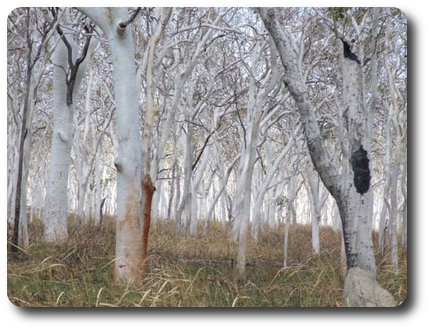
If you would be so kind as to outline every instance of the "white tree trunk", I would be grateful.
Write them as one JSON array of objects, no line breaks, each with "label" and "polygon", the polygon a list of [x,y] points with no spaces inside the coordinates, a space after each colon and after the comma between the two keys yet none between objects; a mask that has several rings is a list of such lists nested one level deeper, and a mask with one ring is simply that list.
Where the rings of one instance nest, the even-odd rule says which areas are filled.
[{"label": "white tree trunk", "polygon": [[393,165],[391,175],[391,181],[390,206],[390,248],[391,262],[393,266],[396,271],[398,270],[398,211],[397,190],[397,186],[399,167],[398,163],[395,162]]},{"label": "white tree trunk", "polygon": [[390,50],[392,41],[392,36],[390,32],[386,39],[386,45],[384,53],[385,57],[384,65],[388,79],[391,101],[390,113],[391,113],[390,119],[387,123],[395,134],[395,142],[393,146],[394,151],[393,149],[393,157],[390,176],[391,180],[390,201],[390,217],[389,221],[390,247],[390,253],[392,265],[397,272],[398,268],[398,205],[397,194],[399,169],[402,157],[402,139],[406,137],[405,133],[403,137],[400,130],[398,117],[399,115],[399,104],[397,99],[398,91],[395,85],[394,74],[392,71],[391,66],[388,60],[388,51]]},{"label": "white tree trunk", "polygon": [[[376,279],[376,268],[371,234],[372,228],[372,217],[369,217],[369,196],[368,191],[363,194],[357,192],[354,180],[355,175],[351,167],[353,160],[353,155],[362,145],[365,150],[370,150],[370,144],[367,138],[367,128],[363,102],[361,65],[341,55],[340,62],[340,66],[342,71],[343,87],[343,96],[348,132],[348,137],[349,153],[346,158],[349,163],[344,165],[347,170],[343,180],[343,184],[341,196],[335,197],[339,208],[341,218],[343,221],[345,246],[348,268],[357,267],[370,271]],[[370,157],[370,151],[366,154]],[[341,52],[339,53],[343,54],[343,47]]]},{"label": "white tree trunk", "polygon": [[140,126],[136,80],[136,70],[134,60],[134,48],[131,28],[122,29],[118,27],[119,20],[128,20],[128,12],[126,8],[109,9],[109,16],[112,26],[108,35],[113,65],[113,74],[115,98],[117,109],[118,150],[115,165],[117,171],[117,213],[115,274],[117,279],[121,281],[137,280],[140,276],[141,246],[140,209],[141,189],[140,185],[141,179],[140,175],[141,167],[141,137],[139,131]]},{"label": "white tree trunk", "polygon": [[404,247],[407,247],[407,163],[404,163],[403,168],[403,170],[401,182],[402,188],[401,187],[403,198],[404,198],[402,211],[403,215],[402,228],[402,243]]},{"label": "white tree trunk", "polygon": [[191,189],[192,167],[192,151],[193,149],[192,142],[193,131],[192,126],[188,121],[187,126],[187,132],[183,135],[184,143],[185,154],[184,165],[184,182],[182,196],[180,203],[176,211],[175,217],[176,227],[177,231],[182,230],[183,226],[185,230],[189,230],[190,221],[191,221],[189,212],[185,212],[184,220],[183,217],[183,213],[186,208],[188,208],[187,211],[190,211],[191,195],[192,194]]},{"label": "white tree trunk", "polygon": [[287,216],[285,220],[284,235],[283,257],[283,267],[287,267],[288,259],[288,244],[290,220],[290,218],[292,215],[288,210],[287,212]]},{"label": "white tree trunk", "polygon": [[260,114],[256,113],[254,119],[251,114],[251,119],[247,121],[250,125],[247,132],[246,141],[246,148],[244,144],[242,152],[241,161],[239,168],[240,170],[237,181],[234,201],[233,218],[234,216],[233,233],[234,237],[237,239],[239,244],[238,249],[236,269],[238,274],[241,275],[245,273],[246,257],[246,246],[249,218],[250,220],[251,196],[251,191],[252,177],[256,155],[256,150],[259,126],[261,119]]},{"label": "white tree trunk", "polygon": [[81,144],[78,142],[80,153],[80,157],[78,162],[78,202],[76,212],[76,220],[78,226],[82,225],[85,217],[84,212],[84,207],[90,173],[91,171],[90,161],[89,157],[96,157],[97,150],[90,147],[91,143],[96,144],[95,140],[92,135],[94,129],[90,125],[91,105],[90,101],[94,72],[90,67],[86,91],[84,112],[85,116],[84,125]]},{"label": "white tree trunk", "polygon": [[[44,215],[44,239],[48,242],[60,242],[65,241],[68,237],[67,221],[68,203],[68,183],[70,163],[71,163],[70,157],[74,133],[74,103],[68,105],[66,101],[66,92],[67,90],[65,73],[68,67],[66,46],[61,42],[59,42],[54,54],[53,93],[53,121],[54,125],[53,129],[47,187]],[[77,82],[75,90],[80,85]]]},{"label": "white tree trunk", "polygon": [[256,227],[260,224],[260,219],[262,215],[261,209],[263,202],[264,197],[267,190],[271,182],[277,171],[282,160],[283,160],[294,144],[295,138],[301,127],[300,125],[294,132],[288,143],[284,147],[280,154],[274,159],[271,159],[270,162],[271,166],[270,166],[264,179],[258,190],[253,212],[254,216],[253,221],[253,226]]},{"label": "white tree trunk", "polygon": [[[237,257],[236,271],[240,276],[244,274],[246,262],[246,243],[248,227],[248,223],[251,215],[251,201],[252,181],[254,168],[257,152],[258,136],[260,129],[265,102],[268,95],[272,91],[279,81],[279,73],[277,69],[274,43],[271,44],[270,73],[266,75],[263,83],[264,89],[258,91],[255,78],[251,78],[248,91],[248,97],[245,139],[241,151],[241,158],[239,167],[235,193],[233,201],[233,215],[234,221],[233,225],[232,236],[239,242]],[[253,69],[263,49],[263,44],[257,44],[254,51],[251,66]]]},{"label": "white tree trunk", "polygon": [[317,184],[318,183],[314,181],[318,179],[313,176],[310,169],[307,175],[308,182],[307,189],[310,210],[311,220],[312,246],[314,253],[319,254],[320,250],[319,231],[320,210],[319,205],[319,200]]},{"label": "white tree trunk", "polygon": [[233,234],[239,242],[237,258],[237,271],[240,275],[244,274],[246,261],[246,246],[248,226],[250,217],[251,199],[251,189],[252,177],[256,155],[256,150],[259,122],[259,118],[257,118],[252,122],[247,139],[247,148],[244,148],[240,166],[241,171],[239,173],[234,200],[233,219],[234,217],[233,230]]},{"label": "white tree trunk", "polygon": [[142,245],[141,229],[141,185],[142,139],[139,132],[140,122],[138,104],[137,83],[132,30],[130,26],[121,24],[128,21],[129,17],[127,8],[84,8],[80,9],[95,22],[104,32],[109,42],[113,67],[113,77],[117,119],[118,150],[114,164],[117,170],[117,208],[115,266],[114,272],[116,280],[125,282],[134,281],[141,277],[142,259],[141,254]]},{"label": "white tree trunk", "polygon": [[[94,217],[95,225],[97,226],[101,224],[102,216],[102,183],[103,175],[100,173],[102,169],[101,166],[101,161],[100,157],[96,157],[95,164],[95,171],[94,175],[95,177],[95,186],[96,192],[94,210],[95,208],[95,219]],[[103,153],[102,146],[101,144],[100,146],[100,150],[99,151],[101,155]]]},{"label": "white tree trunk", "polygon": [[202,182],[203,177],[209,158],[209,150],[204,151],[198,167],[197,171],[192,179],[191,201],[192,209],[191,216],[192,214],[191,221],[191,225],[190,230],[191,234],[197,234],[197,222],[198,218],[197,211],[197,202],[198,204],[197,195],[200,187],[204,190]]},{"label": "white tree trunk", "polygon": [[215,131],[214,136],[216,145],[216,149],[219,161],[218,162],[219,171],[220,175],[220,188],[214,198],[211,204],[207,213],[206,218],[210,219],[217,203],[221,196],[221,209],[224,210],[220,213],[222,214],[221,219],[222,223],[225,223],[227,219],[226,218],[225,209],[226,205],[225,196],[225,189],[226,189],[229,177],[236,163],[240,159],[240,154],[237,154],[227,169],[225,168],[224,161],[221,151],[222,149],[218,141],[218,135]]},{"label": "white tree trunk", "polygon": [[391,183],[391,177],[390,173],[391,165],[391,147],[392,143],[391,136],[391,112],[387,110],[387,121],[385,127],[385,134],[386,138],[384,162],[384,186],[382,198],[382,208],[380,214],[378,232],[378,245],[380,253],[384,254],[385,240],[385,235],[387,227],[386,224],[386,218],[388,203],[389,194]]},{"label": "white tree trunk", "polygon": [[[204,49],[206,43],[213,32],[213,29],[209,28],[197,44],[191,58],[184,69],[176,76],[173,100],[168,110],[166,120],[163,125],[163,129],[158,140],[156,155],[154,158],[152,166],[153,173],[157,173],[158,169],[159,169],[161,160],[165,157],[166,152],[165,148],[168,140],[175,115],[178,111],[180,104],[182,94],[185,84],[190,78],[200,56]],[[157,181],[155,194],[154,195],[154,204],[158,207],[159,199],[158,192],[162,184],[162,181]],[[212,24],[214,26],[218,25],[225,13],[217,16],[217,17]],[[178,211],[182,212],[185,205],[181,205],[176,210],[175,221],[179,221],[178,216]],[[193,91],[188,91],[189,95],[192,95]],[[180,223],[176,222],[177,226]]]}]

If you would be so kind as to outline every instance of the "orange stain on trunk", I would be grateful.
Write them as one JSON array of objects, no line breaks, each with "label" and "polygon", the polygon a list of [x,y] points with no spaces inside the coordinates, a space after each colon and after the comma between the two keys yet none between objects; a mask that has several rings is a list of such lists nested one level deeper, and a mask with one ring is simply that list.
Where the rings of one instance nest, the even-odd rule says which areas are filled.
[{"label": "orange stain on trunk", "polygon": [[151,216],[152,200],[153,194],[155,189],[149,174],[146,174],[142,181],[142,192],[144,193],[143,214],[143,221],[142,244],[142,259],[143,261],[142,270],[144,276],[146,274],[147,262],[146,263],[148,245]]}]

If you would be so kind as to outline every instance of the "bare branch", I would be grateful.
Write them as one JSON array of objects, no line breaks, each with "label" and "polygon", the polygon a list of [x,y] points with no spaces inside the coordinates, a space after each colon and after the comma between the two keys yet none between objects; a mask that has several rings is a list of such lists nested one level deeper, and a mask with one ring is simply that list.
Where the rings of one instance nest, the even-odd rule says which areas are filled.
[{"label": "bare branch", "polygon": [[124,29],[125,28],[130,24],[132,23],[139,13],[141,9],[141,7],[137,7],[133,12],[129,19],[128,20],[124,22],[120,22],[119,24],[120,28]]}]

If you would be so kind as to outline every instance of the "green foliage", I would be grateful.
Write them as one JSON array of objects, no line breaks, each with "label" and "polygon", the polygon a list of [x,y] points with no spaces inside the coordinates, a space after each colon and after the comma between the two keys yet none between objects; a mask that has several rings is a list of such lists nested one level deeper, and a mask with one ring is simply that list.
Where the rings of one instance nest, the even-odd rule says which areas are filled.
[{"label": "green foliage", "polygon": [[275,205],[279,208],[287,207],[289,203],[288,197],[281,195],[275,199]]},{"label": "green foliage", "polygon": [[350,7],[332,7],[334,8],[330,8],[330,11],[333,16],[333,19],[336,21],[344,21],[346,15],[345,15],[349,8]]}]

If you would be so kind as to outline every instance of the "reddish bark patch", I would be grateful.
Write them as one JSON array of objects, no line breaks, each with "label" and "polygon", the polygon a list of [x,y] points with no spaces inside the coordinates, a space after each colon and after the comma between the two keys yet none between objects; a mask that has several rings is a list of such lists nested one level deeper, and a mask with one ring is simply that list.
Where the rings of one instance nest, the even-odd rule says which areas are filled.
[{"label": "reddish bark patch", "polygon": [[146,261],[147,255],[147,251],[149,238],[149,234],[151,217],[152,199],[153,195],[155,189],[149,174],[146,174],[142,181],[142,192],[144,193],[143,214],[143,222],[142,245],[142,258],[143,262],[142,269],[143,274],[146,274],[146,269],[147,265]]}]

